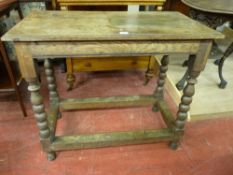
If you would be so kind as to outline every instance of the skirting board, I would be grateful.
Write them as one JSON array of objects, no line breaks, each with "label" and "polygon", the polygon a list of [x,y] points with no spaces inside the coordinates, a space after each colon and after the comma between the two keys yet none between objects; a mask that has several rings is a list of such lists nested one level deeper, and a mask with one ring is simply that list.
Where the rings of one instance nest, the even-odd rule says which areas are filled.
[{"label": "skirting board", "polygon": [[[210,57],[204,71],[201,74],[198,78],[198,82],[195,87],[195,93],[191,107],[189,118],[189,120],[197,120],[213,118],[233,115],[233,68],[232,70],[233,64],[233,54],[225,62],[224,67],[223,74],[225,78],[228,82],[226,89],[221,89],[217,86],[220,81],[218,75],[218,67],[212,63],[216,60]],[[172,97],[176,105],[178,106],[182,95],[182,91],[178,91],[175,85],[180,80],[187,68],[188,67],[182,67],[182,63],[189,57],[186,55],[171,55],[170,58],[170,62],[167,76],[167,80],[165,84],[165,87],[170,96]],[[161,57],[157,57],[157,63],[159,64]]]}]

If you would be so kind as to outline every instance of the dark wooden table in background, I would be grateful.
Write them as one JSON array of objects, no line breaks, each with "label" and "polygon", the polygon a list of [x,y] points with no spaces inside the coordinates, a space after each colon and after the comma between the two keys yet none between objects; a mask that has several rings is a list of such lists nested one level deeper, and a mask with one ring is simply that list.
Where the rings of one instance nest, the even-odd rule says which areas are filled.
[{"label": "dark wooden table in background", "polygon": [[[228,30],[227,28],[228,32],[233,33],[233,28],[232,30],[233,22],[233,0],[182,0],[182,2],[193,9],[195,9],[193,13],[189,13],[192,18],[200,21],[215,29],[219,26],[223,24],[224,22],[229,21],[231,24],[231,26]],[[227,57],[232,54],[233,50],[233,41],[226,50],[220,60],[215,61],[218,65],[218,71],[220,80],[219,87],[221,88],[225,88],[227,84],[227,81],[223,78],[223,74],[222,72],[224,63]],[[233,36],[233,34],[231,34],[227,36]],[[233,40],[233,37],[228,39]],[[196,12],[195,10],[199,10]],[[179,84],[178,82],[178,86],[179,88]]]}]

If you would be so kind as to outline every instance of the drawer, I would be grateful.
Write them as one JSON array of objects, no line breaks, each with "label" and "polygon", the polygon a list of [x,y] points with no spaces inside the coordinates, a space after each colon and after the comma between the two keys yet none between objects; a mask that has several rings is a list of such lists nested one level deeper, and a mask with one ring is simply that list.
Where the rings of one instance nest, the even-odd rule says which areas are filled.
[{"label": "drawer", "polygon": [[72,67],[74,72],[77,71],[105,71],[116,70],[135,69],[146,69],[148,66],[150,57],[103,57],[99,58],[92,58],[72,59],[71,64],[72,62]]}]

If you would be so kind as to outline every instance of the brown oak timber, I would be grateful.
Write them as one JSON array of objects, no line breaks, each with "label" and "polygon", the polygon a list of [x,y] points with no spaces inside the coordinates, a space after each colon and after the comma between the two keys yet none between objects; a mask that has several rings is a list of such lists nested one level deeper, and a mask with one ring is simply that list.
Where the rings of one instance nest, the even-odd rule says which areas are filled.
[{"label": "brown oak timber", "polygon": [[[49,160],[55,159],[55,151],[75,149],[92,148],[147,143],[152,143],[160,141],[171,141],[171,148],[176,149],[180,140],[184,134],[185,124],[194,92],[194,86],[198,76],[204,68],[214,39],[224,38],[222,34],[192,20],[176,12],[142,12],[138,13],[120,12],[67,12],[61,11],[57,12],[44,11],[46,12],[33,12],[3,36],[1,40],[8,41],[13,41],[15,46],[22,75],[29,84],[29,90],[31,93],[31,101],[39,130],[41,142],[43,149],[47,154]],[[60,98],[56,88],[56,83],[52,66],[52,59],[61,59],[65,57],[84,59],[89,56],[103,57],[112,56],[149,56],[153,57],[156,53],[164,55],[161,64],[157,87],[154,93],[150,95],[145,95],[125,96],[64,99]],[[71,136],[56,136],[55,132],[57,120],[60,115],[60,110],[91,109],[95,109],[121,107],[120,108],[153,104],[161,113],[168,128],[153,130],[127,131],[123,132],[105,133],[100,133]],[[169,54],[176,54],[179,53],[186,53],[193,56],[193,63],[189,71],[189,79],[183,93],[176,117],[173,116],[163,97],[166,72],[169,66],[168,62]],[[40,87],[37,80],[36,70],[34,64],[34,59],[38,59],[45,60],[45,69],[48,85],[50,101],[50,109],[48,115],[45,111],[42,96],[39,91]],[[60,27],[61,23],[65,24]]]},{"label": "brown oak timber", "polygon": [[88,98],[74,99],[67,99],[61,100],[60,104],[60,108],[64,110],[84,109],[92,109],[111,108],[128,107],[135,106],[150,105],[156,103],[157,100],[151,95],[142,95],[140,96],[125,96],[105,97]]},{"label": "brown oak timber", "polygon": [[170,140],[175,137],[173,132],[172,132],[168,129],[162,129],[158,130],[151,130],[133,131],[123,132],[103,133],[86,135],[72,136],[62,136],[56,137],[51,147],[53,151],[63,150],[80,149],[95,148],[113,146],[129,145],[133,144],[152,143],[158,142],[161,141],[166,141]]}]

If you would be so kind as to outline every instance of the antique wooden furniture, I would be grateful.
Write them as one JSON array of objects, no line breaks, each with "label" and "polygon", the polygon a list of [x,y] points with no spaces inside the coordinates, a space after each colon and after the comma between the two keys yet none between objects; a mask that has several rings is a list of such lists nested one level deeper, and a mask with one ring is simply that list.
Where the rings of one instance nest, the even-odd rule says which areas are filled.
[{"label": "antique wooden furniture", "polygon": [[227,14],[232,14],[233,12],[233,1],[231,0],[220,0],[222,1],[216,0],[185,0],[181,0],[182,2],[190,7],[203,11],[214,13]]},{"label": "antique wooden furniture", "polygon": [[53,5],[54,9],[60,8],[62,9],[66,9],[70,7],[71,6],[107,6],[124,5],[145,5],[143,6],[153,5],[157,7],[157,10],[162,10],[163,8],[163,6],[166,0],[143,0],[139,1],[131,0],[117,0],[119,1],[113,0],[53,0]]},{"label": "antique wooden furniture", "polygon": [[22,17],[22,13],[21,10],[19,6],[19,2],[16,0],[0,0],[0,16],[4,15],[8,15],[9,16],[10,11],[14,9],[16,9],[18,12],[21,19],[22,19],[23,15]]},{"label": "antique wooden furniture", "polygon": [[[190,16],[194,19],[202,22],[211,27],[215,29],[227,21],[233,22],[233,0],[224,0],[220,1],[216,0],[182,0],[182,2],[193,9],[190,14]],[[230,44],[230,45],[225,52],[221,58],[215,62],[218,64],[218,71],[220,80],[219,87],[223,89],[227,86],[227,82],[223,77],[222,70],[224,63],[225,59],[233,52],[233,44]],[[188,72],[189,70],[188,69],[185,75],[184,75],[180,81],[176,85],[179,90],[183,89],[184,87],[185,82],[188,76]],[[233,31],[229,28],[229,32]],[[230,38],[233,35],[229,34]],[[214,48],[217,49],[217,47]]]},{"label": "antique wooden furniture", "polygon": [[[112,146],[147,143],[151,143],[159,141],[171,141],[171,147],[175,149],[184,132],[185,123],[194,92],[194,87],[196,79],[205,66],[211,47],[213,39],[219,38],[223,38],[222,34],[216,31],[198,23],[179,13],[175,12],[142,12],[138,13],[120,12],[86,12],[49,11],[45,12],[33,12],[15,27],[2,37],[2,41],[14,41],[22,74],[29,84],[28,90],[31,92],[31,101],[40,135],[40,138],[43,149],[47,154],[49,160],[55,159],[55,151],[75,149],[94,148]],[[159,54],[164,54],[161,64],[157,87],[152,95],[145,95],[86,98],[82,99],[63,99],[58,95],[51,59],[67,56],[73,58],[80,58],[84,59],[89,56],[144,56]],[[139,105],[149,105],[153,105],[153,111],[160,111],[167,126],[167,128],[156,130],[146,130],[122,132],[104,133],[64,136],[55,136],[57,118],[61,117],[61,110],[89,109],[138,106]],[[184,89],[179,108],[175,119],[163,98],[165,79],[169,61],[169,54],[174,54],[176,53],[187,53],[193,56],[194,60],[187,85]],[[34,58],[44,60],[45,71],[47,79],[50,99],[50,112],[46,113],[33,61]],[[63,27],[57,27],[61,25],[61,22]]]},{"label": "antique wooden furniture", "polygon": [[[0,43],[0,56],[2,59],[0,62],[0,76],[1,74],[0,81],[0,92],[10,92],[12,91],[16,93],[17,98],[18,98],[21,109],[24,116],[27,116],[26,111],[24,106],[22,97],[21,97],[18,85],[20,84],[21,80],[21,75],[15,71],[14,71],[13,67],[13,62],[10,62],[4,45],[1,40]],[[22,19],[22,13],[21,11],[17,0],[0,0],[0,17],[4,15],[10,16],[9,15],[10,11],[14,9],[16,9],[18,12],[21,19]]]},{"label": "antique wooden furniture", "polygon": [[187,16],[189,15],[190,7],[184,4],[184,2],[183,4],[181,0],[166,0],[166,2],[164,6],[164,10],[167,11],[177,11],[182,13],[183,14],[187,15]]},{"label": "antique wooden furniture", "polygon": [[221,58],[218,60],[216,60],[218,64],[218,72],[220,80],[219,87],[221,88],[225,88],[227,84],[227,81],[224,79],[222,71],[223,70],[223,66],[225,61],[233,52],[233,26],[231,27],[229,27],[225,28],[224,33],[228,38],[231,42],[231,43],[223,54]]},{"label": "antique wooden furniture", "polygon": [[52,4],[51,0],[18,0],[19,3],[28,3],[39,2],[43,2],[45,4],[45,8],[48,10],[51,10],[52,8]]},{"label": "antique wooden furniture", "polygon": [[[124,57],[116,58],[118,57],[102,58],[97,58],[91,57],[85,60],[66,58],[67,72],[67,76],[68,90],[72,90],[75,80],[74,72],[78,72],[85,71],[83,72],[98,71],[106,71],[115,70],[134,69],[136,68],[141,69],[147,69],[145,77],[146,78],[145,83],[146,85],[153,76],[154,76],[155,72],[154,61],[151,57],[147,57],[139,57],[135,58],[129,57]],[[142,5],[146,6],[151,5],[156,6],[156,10],[162,10],[164,4],[166,0],[144,0],[140,1],[130,0],[122,0],[118,1],[112,0],[99,0],[95,1],[91,0],[53,0],[54,9],[68,10],[70,7],[77,6],[107,6],[106,11],[112,6],[121,5]]]}]

